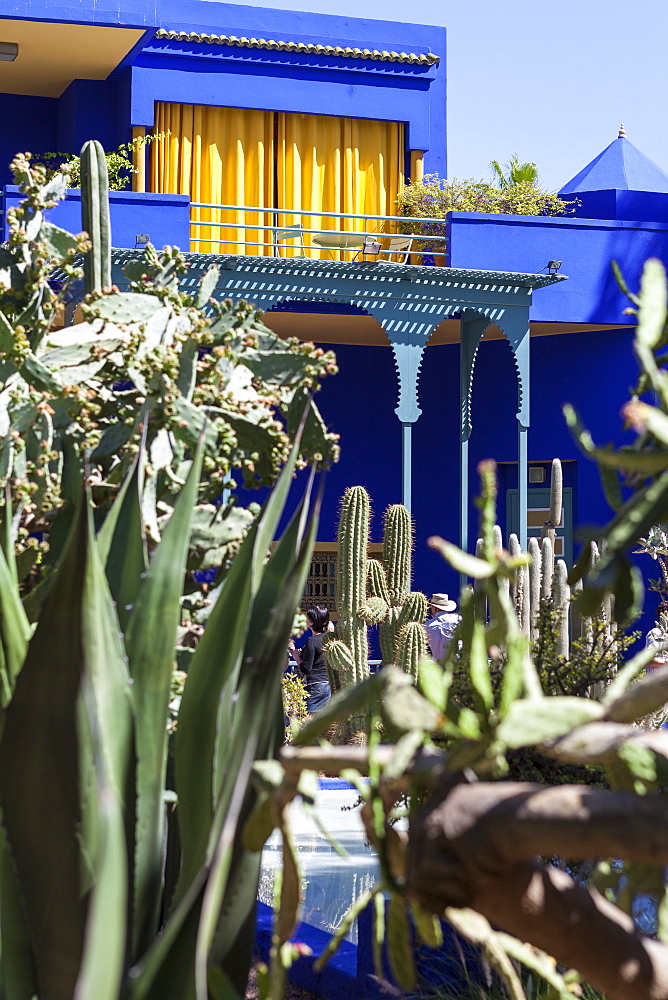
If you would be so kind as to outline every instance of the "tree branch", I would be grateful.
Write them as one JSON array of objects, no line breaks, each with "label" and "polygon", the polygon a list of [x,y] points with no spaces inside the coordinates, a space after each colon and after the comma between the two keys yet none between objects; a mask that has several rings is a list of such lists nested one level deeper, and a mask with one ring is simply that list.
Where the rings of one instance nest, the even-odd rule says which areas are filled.
[{"label": "tree branch", "polygon": [[611,1000],[668,1000],[668,947],[638,933],[629,917],[595,891],[578,886],[565,872],[538,865],[533,856],[557,854],[574,858],[601,856],[660,863],[668,861],[668,803],[657,796],[638,796],[574,786],[547,787],[516,783],[457,784],[439,801],[434,797],[410,824],[407,891],[429,909],[442,914],[447,906],[470,907],[484,915],[492,924],[548,952],[568,967],[574,967]]}]

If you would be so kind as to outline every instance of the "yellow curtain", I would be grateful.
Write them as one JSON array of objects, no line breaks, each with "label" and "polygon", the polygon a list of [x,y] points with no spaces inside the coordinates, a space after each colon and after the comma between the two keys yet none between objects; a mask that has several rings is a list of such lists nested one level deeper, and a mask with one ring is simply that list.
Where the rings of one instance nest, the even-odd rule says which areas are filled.
[{"label": "yellow curtain", "polygon": [[[271,206],[273,183],[273,134],[274,116],[272,112],[156,102],[155,131],[170,133],[151,145],[151,190],[155,192],[188,194],[193,202],[250,206]],[[271,213],[199,208],[193,210],[193,221],[200,223],[191,229],[191,250],[196,252],[232,253],[270,255],[272,250],[254,244],[272,242],[269,227],[273,225]],[[255,230],[251,226],[268,227]]]},{"label": "yellow curtain", "polygon": [[[377,215],[396,215],[395,200],[403,184],[404,128],[398,123],[291,113],[161,103],[156,103],[156,133],[170,133],[151,145],[151,191],[188,194],[193,202],[265,207],[274,210],[261,213],[230,209],[193,209],[192,251],[270,255],[273,248],[254,245],[260,243],[272,244],[272,229],[299,225],[322,232],[393,232],[391,224],[335,217],[295,214],[290,210]],[[302,255],[301,238],[280,240],[280,255]],[[355,250],[320,250],[314,246],[309,255],[350,260]],[[305,235],[304,246],[312,246],[310,235]]]},{"label": "yellow curtain", "polygon": [[[301,223],[308,229],[372,233],[381,231],[382,223],[375,221],[354,220],[318,215],[303,216],[291,215],[289,209],[370,215],[396,215],[395,200],[403,184],[404,128],[400,123],[299,114],[280,113],[278,117],[278,188],[276,204],[281,225]],[[342,257],[349,260],[355,251],[331,249],[319,252],[322,258]],[[392,232],[391,224],[385,224],[384,232]],[[305,244],[311,246],[311,237],[306,235]]]}]

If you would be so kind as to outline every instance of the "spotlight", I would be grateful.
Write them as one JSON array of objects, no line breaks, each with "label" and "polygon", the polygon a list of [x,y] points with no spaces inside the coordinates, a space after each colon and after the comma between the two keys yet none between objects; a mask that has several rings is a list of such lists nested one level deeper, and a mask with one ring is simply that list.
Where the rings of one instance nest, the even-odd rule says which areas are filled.
[{"label": "spotlight", "polygon": [[381,249],[381,243],[370,236],[366,236],[363,244],[362,253],[370,255],[377,256]]}]

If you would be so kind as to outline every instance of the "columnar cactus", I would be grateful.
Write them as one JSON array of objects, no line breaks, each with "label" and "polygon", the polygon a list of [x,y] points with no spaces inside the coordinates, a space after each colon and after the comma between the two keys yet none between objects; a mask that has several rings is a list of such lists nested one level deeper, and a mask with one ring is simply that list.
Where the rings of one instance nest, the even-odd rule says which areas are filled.
[{"label": "columnar cactus", "polygon": [[353,683],[360,683],[368,674],[368,650],[367,623],[358,617],[358,610],[366,603],[367,555],[371,510],[369,494],[362,486],[347,488],[343,497],[338,532],[337,601],[339,617],[338,626],[339,639],[350,649],[353,665]]},{"label": "columnar cactus", "polygon": [[542,539],[541,546],[541,600],[550,597],[552,590],[552,580],[554,572],[554,549],[552,540],[547,536]]},{"label": "columnar cactus", "polygon": [[109,185],[107,165],[104,149],[97,140],[88,140],[82,148],[80,156],[82,223],[82,227],[91,239],[91,248],[86,254],[84,264],[84,289],[88,293],[111,287],[111,231],[109,205]]},{"label": "columnar cactus", "polygon": [[404,599],[397,617],[397,634],[410,622],[414,622],[422,625],[426,619],[428,614],[428,604],[426,596],[420,592],[410,592]]},{"label": "columnar cactus", "polygon": [[397,665],[405,672],[417,680],[420,660],[427,658],[427,649],[426,634],[422,624],[415,621],[405,623],[398,633],[397,648]]},{"label": "columnar cactus", "polygon": [[366,558],[369,541],[370,498],[362,486],[346,489],[342,502],[338,536],[339,546],[337,580],[338,639],[324,644],[333,689],[358,683],[368,675],[368,649],[367,626],[378,624],[384,664],[397,663],[397,639],[399,627],[411,622],[423,623],[427,615],[426,597],[422,594],[409,592],[412,542],[412,524],[409,512],[401,505],[391,505],[386,512],[383,550],[384,562]]},{"label": "columnar cactus", "polygon": [[392,603],[387,582],[387,578],[382,564],[376,559],[371,558],[367,560],[367,593],[369,597],[377,597],[382,599],[389,607]]},{"label": "columnar cactus", "polygon": [[529,610],[531,626],[530,628],[532,641],[536,641],[537,637],[536,618],[541,596],[541,584],[542,568],[541,551],[539,543],[535,537],[531,537],[528,541],[528,553],[531,558],[531,562],[529,568]]},{"label": "columnar cactus", "polygon": [[391,605],[399,607],[410,588],[411,564],[411,556],[413,540],[410,514],[405,506],[398,504],[387,507],[384,522],[383,560],[389,592]]},{"label": "columnar cactus", "polygon": [[331,689],[334,693],[354,683],[354,663],[350,649],[341,640],[332,638],[326,641],[325,650]]},{"label": "columnar cactus", "polygon": [[567,581],[568,571],[564,559],[558,559],[555,565],[552,586],[552,592],[554,607],[558,617],[556,644],[557,651],[564,659],[568,659],[570,646],[569,637],[569,620],[570,588]]}]

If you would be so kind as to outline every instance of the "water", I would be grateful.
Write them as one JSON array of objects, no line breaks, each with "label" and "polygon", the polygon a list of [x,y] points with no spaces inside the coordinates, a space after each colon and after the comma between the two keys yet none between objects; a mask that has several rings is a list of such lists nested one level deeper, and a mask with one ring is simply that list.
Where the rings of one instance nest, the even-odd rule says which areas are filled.
[{"label": "water", "polygon": [[[331,933],[335,930],[351,905],[362,893],[371,888],[378,878],[378,861],[366,838],[357,807],[349,811],[341,807],[352,807],[360,798],[354,789],[320,790],[315,807],[325,828],[349,854],[345,858],[338,855],[303,808],[300,800],[296,800],[291,807],[290,820],[302,875],[303,905],[301,919],[305,922]],[[272,906],[274,874],[277,868],[282,866],[281,837],[276,830],[267,843],[263,852],[259,891],[259,900]],[[345,938],[353,943],[357,944],[357,927],[355,922]]]}]

